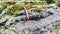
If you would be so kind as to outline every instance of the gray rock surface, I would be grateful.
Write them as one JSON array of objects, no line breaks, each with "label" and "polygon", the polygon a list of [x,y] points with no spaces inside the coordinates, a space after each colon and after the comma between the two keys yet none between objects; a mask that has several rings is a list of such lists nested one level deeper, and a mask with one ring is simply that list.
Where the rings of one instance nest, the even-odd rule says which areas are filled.
[{"label": "gray rock surface", "polygon": [[[30,20],[29,20],[28,21],[26,20],[26,15],[23,10],[21,12],[18,13],[20,15],[16,17],[13,16],[11,17],[11,16],[5,14],[5,15],[1,16],[1,18],[0,18],[0,23],[5,22],[6,24],[4,26],[5,27],[5,30],[3,34],[5,33],[5,34],[59,34],[60,33],[60,30],[57,30],[55,29],[55,25],[60,24],[60,7],[58,7],[57,8],[55,7],[55,8],[49,8],[49,9],[47,8],[46,9],[42,10],[42,12],[39,13],[38,12],[35,12],[32,10],[33,8],[27,11],[29,12]],[[13,24],[13,25],[10,25],[11,23],[16,22],[17,24],[16,25]],[[49,31],[54,30],[52,32]],[[6,27],[6,26],[8,26]],[[30,12],[31,11],[31,12]],[[7,19],[8,19],[8,20]],[[6,20],[7,20],[7,21]],[[6,22],[5,21],[6,21]]]}]

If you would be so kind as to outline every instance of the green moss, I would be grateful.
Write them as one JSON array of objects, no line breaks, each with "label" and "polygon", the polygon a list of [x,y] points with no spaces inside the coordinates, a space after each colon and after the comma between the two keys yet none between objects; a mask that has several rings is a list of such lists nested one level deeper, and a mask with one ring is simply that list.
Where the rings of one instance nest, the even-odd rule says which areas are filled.
[{"label": "green moss", "polygon": [[5,10],[5,7],[1,7],[0,10],[0,14],[3,10],[4,8]]},{"label": "green moss", "polygon": [[21,10],[23,9],[23,4],[18,4],[20,5],[15,4],[12,8],[14,11],[14,9]]},{"label": "green moss", "polygon": [[57,6],[60,7],[60,3],[57,3]]},{"label": "green moss", "polygon": [[56,0],[51,0],[55,3],[56,3]]},{"label": "green moss", "polygon": [[32,5],[32,3],[27,3],[29,4],[23,5],[28,9],[32,8],[33,3]]},{"label": "green moss", "polygon": [[13,3],[9,2],[4,2],[3,1],[2,6],[0,9],[0,14],[3,10],[4,9],[5,9],[9,3],[13,4],[14,2]]},{"label": "green moss", "polygon": [[22,4],[16,5],[18,4],[14,5],[13,7],[9,8],[8,9],[6,13],[6,14],[11,15],[17,16],[15,15],[17,15],[19,11],[23,9],[23,5]]},{"label": "green moss", "polygon": [[2,31],[0,31],[0,34],[2,34]]},{"label": "green moss", "polygon": [[53,8],[53,6],[48,6],[50,7],[46,7],[49,8]]},{"label": "green moss", "polygon": [[16,2],[3,2],[2,5],[12,5],[16,4]]},{"label": "green moss", "polygon": [[18,23],[14,22],[12,23],[9,24],[11,25],[16,25]]},{"label": "green moss", "polygon": [[13,29],[11,28],[8,29],[11,31],[13,31]]},{"label": "green moss", "polygon": [[51,33],[53,30],[50,30]]},{"label": "green moss", "polygon": [[47,4],[50,4],[56,2],[56,0],[46,0]]},{"label": "green moss", "polygon": [[39,5],[41,3],[37,2],[33,2],[34,5]]},{"label": "green moss", "polygon": [[0,14],[2,12],[3,8],[0,8]]},{"label": "green moss", "polygon": [[23,2],[26,4],[28,4],[28,2]]},{"label": "green moss", "polygon": [[18,23],[14,22],[13,24],[16,25]]},{"label": "green moss", "polygon": [[44,4],[45,0],[40,0],[39,2],[40,4]]},{"label": "green moss", "polygon": [[60,29],[60,25],[58,24],[59,25],[55,25],[55,29]]},{"label": "green moss", "polygon": [[8,9],[6,13],[6,14],[11,15],[17,16],[18,12],[21,10],[23,10],[24,6],[28,9],[32,7],[32,3],[31,5],[30,3],[25,5],[21,4],[15,4],[13,7],[9,8]]},{"label": "green moss", "polygon": [[36,9],[34,9],[34,12],[42,12],[42,9],[40,8]]}]

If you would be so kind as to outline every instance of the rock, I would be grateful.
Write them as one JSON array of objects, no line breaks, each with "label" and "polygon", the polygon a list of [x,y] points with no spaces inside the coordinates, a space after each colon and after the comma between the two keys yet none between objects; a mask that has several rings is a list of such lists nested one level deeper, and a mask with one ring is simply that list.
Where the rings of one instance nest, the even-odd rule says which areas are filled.
[{"label": "rock", "polygon": [[19,14],[17,15],[19,16],[26,15],[24,12]]}]

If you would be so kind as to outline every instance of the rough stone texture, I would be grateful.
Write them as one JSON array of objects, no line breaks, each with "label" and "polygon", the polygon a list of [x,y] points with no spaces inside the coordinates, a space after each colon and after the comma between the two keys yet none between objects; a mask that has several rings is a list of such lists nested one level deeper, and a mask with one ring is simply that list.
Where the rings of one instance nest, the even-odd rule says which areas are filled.
[{"label": "rough stone texture", "polygon": [[[6,23],[5,26],[7,26],[7,28],[5,28],[6,29],[3,34],[59,34],[60,33],[60,29],[58,30],[55,29],[55,25],[60,24],[60,7],[57,7],[57,8],[55,7],[55,8],[49,8],[49,9],[47,8],[46,9],[42,10],[42,12],[39,13],[38,12],[33,12],[33,10],[32,9],[28,10],[30,15],[30,17],[33,17],[33,18],[31,18],[30,20],[27,21],[25,17],[27,16],[25,14],[23,10],[22,11],[18,13],[19,15],[18,17],[12,17],[10,18],[10,16],[9,15],[6,15],[7,14],[4,15],[0,19],[1,24],[3,22]],[[11,22],[13,22],[16,21],[17,23],[16,25],[10,25],[11,24]],[[8,19],[7,22],[6,19]],[[49,31],[52,30],[52,32]],[[35,20],[36,18],[37,20]],[[4,22],[5,20],[6,22]],[[34,16],[36,16],[34,17]],[[39,16],[37,17],[37,16]],[[31,10],[32,10],[32,11]],[[31,11],[31,12],[30,12]],[[38,19],[37,19],[38,18]],[[7,29],[8,28],[8,29]]]}]

